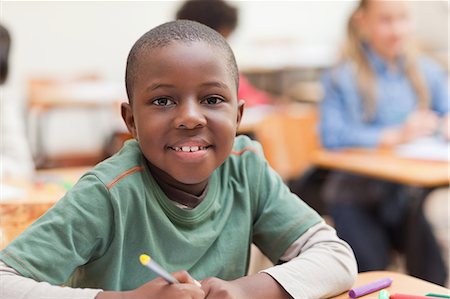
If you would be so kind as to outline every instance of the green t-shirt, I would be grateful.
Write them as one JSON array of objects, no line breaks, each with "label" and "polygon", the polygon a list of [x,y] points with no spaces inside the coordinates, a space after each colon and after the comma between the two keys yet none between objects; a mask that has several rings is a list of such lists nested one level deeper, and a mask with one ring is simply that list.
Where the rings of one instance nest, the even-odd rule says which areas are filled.
[{"label": "green t-shirt", "polygon": [[118,154],[106,160],[84,175],[67,194],[0,253],[0,259],[24,276],[58,285],[98,288],[109,290],[126,290],[133,289],[154,278],[155,274],[139,263],[139,254],[146,253],[170,272],[185,269],[195,278],[200,280],[212,276],[228,280],[244,276],[248,270],[250,247],[252,241],[274,262],[310,227],[321,220],[319,215],[289,191],[278,175],[267,165],[259,144],[245,137],[236,137],[232,154],[211,176],[206,197],[195,209],[183,209],[167,198],[153,178],[136,141],[129,141]]}]

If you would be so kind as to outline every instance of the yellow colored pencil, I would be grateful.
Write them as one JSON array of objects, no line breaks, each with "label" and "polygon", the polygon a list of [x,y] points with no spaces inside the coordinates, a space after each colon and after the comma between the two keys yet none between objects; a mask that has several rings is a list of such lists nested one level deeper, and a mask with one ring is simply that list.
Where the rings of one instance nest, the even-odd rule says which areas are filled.
[{"label": "yellow colored pencil", "polygon": [[160,266],[147,255],[145,254],[141,254],[140,256],[140,260],[141,264],[145,266],[161,277],[165,279],[170,284],[174,283],[175,284],[180,282]]}]

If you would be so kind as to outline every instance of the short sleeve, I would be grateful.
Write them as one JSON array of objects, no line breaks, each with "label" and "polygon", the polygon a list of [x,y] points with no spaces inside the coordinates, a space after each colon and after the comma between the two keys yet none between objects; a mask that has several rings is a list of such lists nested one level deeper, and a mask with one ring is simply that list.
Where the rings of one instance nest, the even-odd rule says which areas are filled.
[{"label": "short sleeve", "polygon": [[50,209],[0,252],[0,259],[24,276],[39,281],[45,281],[55,285],[65,284],[78,266],[86,264],[100,256],[107,248],[113,233],[113,210],[110,203],[108,189],[93,175],[85,175],[80,180],[71,190]]},{"label": "short sleeve", "polygon": [[258,204],[256,216],[253,225],[253,242],[265,255],[269,257],[272,262],[276,263],[292,243],[296,240],[312,226],[320,222],[322,219],[317,213],[299,198],[295,194],[291,193],[288,187],[284,183],[279,175],[265,163],[262,169],[257,190],[260,190],[258,196]]}]

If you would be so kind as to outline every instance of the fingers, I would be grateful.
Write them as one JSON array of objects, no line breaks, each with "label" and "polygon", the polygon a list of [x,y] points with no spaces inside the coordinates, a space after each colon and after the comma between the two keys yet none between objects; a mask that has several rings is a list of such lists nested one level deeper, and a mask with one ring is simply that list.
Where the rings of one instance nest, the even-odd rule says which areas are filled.
[{"label": "fingers", "polygon": [[[180,293],[190,296],[187,298],[198,299],[204,299],[205,297],[205,291],[201,288],[195,284],[191,283],[185,283],[181,284],[173,285],[170,287],[174,287],[179,289]],[[179,295],[178,298],[180,298]]]},{"label": "fingers", "polygon": [[434,133],[438,129],[440,122],[440,120],[438,116],[433,112],[429,111],[429,113],[425,116],[423,120],[425,129],[426,130],[428,134],[430,134]]},{"label": "fingers", "polygon": [[442,120],[442,125],[441,123],[442,128],[443,136],[447,141],[450,141],[450,115],[446,115]]},{"label": "fingers", "polygon": [[403,127],[403,132],[404,138],[408,141],[417,138],[431,135],[436,132],[439,126],[439,118],[433,111],[427,110],[418,110],[411,114],[405,123]]},{"label": "fingers", "polygon": [[184,281],[181,283],[170,284],[162,278],[157,278],[153,280],[148,282],[136,289],[128,292],[126,298],[135,298],[144,299],[148,298],[181,299],[205,299],[205,292],[198,286],[193,283],[186,283],[188,276],[191,277],[186,273],[182,273],[183,271],[174,273],[174,276],[180,281]]},{"label": "fingers", "polygon": [[206,279],[201,281],[202,288],[206,296],[206,298],[211,297],[212,297],[213,294],[216,294],[220,286],[220,280],[216,278],[212,277]]},{"label": "fingers", "polygon": [[210,277],[202,281],[202,289],[203,289],[207,299],[211,298],[224,299],[241,298],[245,298],[235,289],[231,283],[214,277]]},{"label": "fingers", "polygon": [[172,273],[172,275],[181,283],[193,284],[197,286],[197,287],[201,287],[201,284],[191,276],[190,276],[188,272],[184,270]]}]

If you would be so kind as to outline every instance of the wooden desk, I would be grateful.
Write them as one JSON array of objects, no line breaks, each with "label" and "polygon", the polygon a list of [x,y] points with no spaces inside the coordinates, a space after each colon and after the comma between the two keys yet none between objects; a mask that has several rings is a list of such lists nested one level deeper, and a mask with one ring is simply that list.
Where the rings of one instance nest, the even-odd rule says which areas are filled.
[{"label": "wooden desk", "polygon": [[388,180],[393,182],[424,187],[436,187],[450,185],[449,168],[449,162],[417,160],[413,159],[402,158],[389,151],[362,149],[334,151],[319,149],[313,156],[313,163],[320,167],[335,170],[339,170],[376,178]]},{"label": "wooden desk", "polygon": [[32,107],[39,107],[44,109],[58,107],[84,107],[113,106],[119,106],[121,102],[126,101],[125,85],[121,82],[115,82],[100,80],[81,80],[61,81],[55,80],[48,80],[43,83],[38,80],[30,80],[29,85],[29,95],[28,104]]},{"label": "wooden desk", "polygon": [[[123,126],[120,116],[120,103],[127,100],[123,83],[113,82],[95,79],[82,80],[42,79],[35,78],[28,82],[28,120],[31,138],[35,146],[35,162],[38,167],[63,167],[79,165],[93,165],[105,158],[103,145],[109,136],[107,129],[111,128],[111,134],[115,127]],[[48,135],[53,136],[50,132],[57,132],[51,116],[70,112],[78,113],[85,112],[92,112],[92,125],[87,128],[102,137],[88,143],[89,147],[81,147],[81,152],[77,147],[73,148],[69,147],[62,151],[56,153],[45,146]],[[82,122],[84,118],[80,118],[72,124],[75,128],[80,124],[86,132],[86,126]],[[64,124],[60,126],[72,133],[71,127]],[[103,117],[103,122],[99,122],[98,128],[96,120],[99,115]],[[108,126],[100,124],[105,122],[104,117],[108,117]]]},{"label": "wooden desk", "polygon": [[[446,288],[425,281],[420,279],[403,274],[385,271],[376,271],[372,272],[360,273],[354,286],[355,288],[386,277],[392,278],[393,282],[390,287],[386,288],[390,294],[399,293],[417,295],[421,295],[423,296],[428,293],[433,293],[449,295],[450,294],[450,290]],[[361,299],[374,299],[378,298],[379,291],[372,293],[358,298]],[[346,299],[350,298],[347,292],[332,298],[335,299]]]},{"label": "wooden desk", "polygon": [[38,171],[32,182],[18,181],[13,181],[1,182],[7,186],[15,187],[21,193],[13,197],[5,198],[0,199],[0,249],[5,246],[25,229],[29,225],[48,210],[53,204],[63,196],[66,192],[89,168],[84,167],[67,168]]}]

